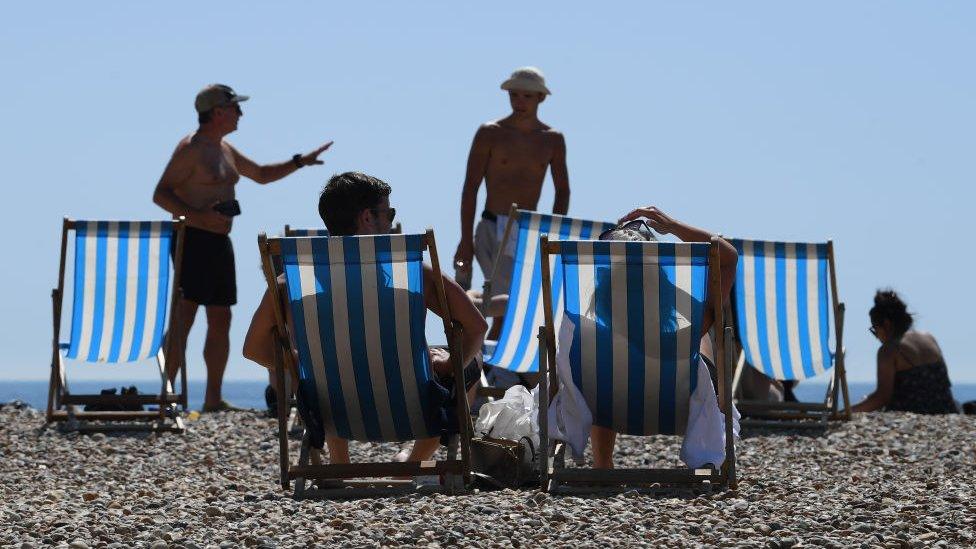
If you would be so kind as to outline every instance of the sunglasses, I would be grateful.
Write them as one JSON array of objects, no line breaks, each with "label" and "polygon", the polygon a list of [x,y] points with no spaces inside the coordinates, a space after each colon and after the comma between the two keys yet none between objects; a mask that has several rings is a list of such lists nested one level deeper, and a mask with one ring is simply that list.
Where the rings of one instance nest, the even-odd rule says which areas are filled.
[{"label": "sunglasses", "polygon": [[378,216],[381,212],[386,212],[388,220],[391,224],[395,217],[396,213],[396,209],[394,208],[381,209],[377,208],[371,208],[368,210]]},{"label": "sunglasses", "polygon": [[876,337],[877,337],[877,328],[874,326],[872,326],[868,328],[868,330],[869,332]]},{"label": "sunglasses", "polygon": [[652,230],[643,219],[636,219],[616,226],[603,232],[599,235],[598,240],[608,240],[611,233],[621,230],[625,230],[636,231],[649,241],[656,241],[657,239]]},{"label": "sunglasses", "polygon": [[237,102],[231,102],[233,103],[222,105],[221,106],[221,107],[228,108],[233,108],[237,114],[242,115],[243,113],[239,103]]}]

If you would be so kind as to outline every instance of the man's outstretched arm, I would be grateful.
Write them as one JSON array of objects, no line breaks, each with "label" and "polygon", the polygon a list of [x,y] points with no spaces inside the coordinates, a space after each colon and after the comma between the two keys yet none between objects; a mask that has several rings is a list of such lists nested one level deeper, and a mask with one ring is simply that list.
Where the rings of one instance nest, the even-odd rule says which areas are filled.
[{"label": "man's outstretched arm", "polygon": [[553,212],[554,214],[563,215],[567,214],[568,210],[570,195],[570,190],[568,172],[566,161],[566,147],[565,140],[562,134],[557,134],[558,138],[550,168],[555,189]]},{"label": "man's outstretched arm", "polygon": [[462,191],[460,210],[461,224],[461,239],[454,258],[455,264],[462,262],[466,267],[471,268],[473,257],[473,229],[477,203],[477,196],[481,183],[485,176],[490,155],[490,147],[486,127],[482,126],[475,134],[469,154],[466,170],[466,174]]},{"label": "man's outstretched arm", "polygon": [[[296,171],[300,167],[292,160],[273,164],[259,165],[232,146],[231,147],[239,173],[260,184],[267,184],[281,179]],[[333,142],[331,141],[300,157],[301,166],[320,165],[325,162],[318,159],[319,155],[330,148]]]}]

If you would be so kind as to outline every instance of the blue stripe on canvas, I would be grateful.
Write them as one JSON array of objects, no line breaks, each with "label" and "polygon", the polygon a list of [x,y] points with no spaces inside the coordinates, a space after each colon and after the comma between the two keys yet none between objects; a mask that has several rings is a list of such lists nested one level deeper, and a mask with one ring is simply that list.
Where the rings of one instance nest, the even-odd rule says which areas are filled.
[{"label": "blue stripe on canvas", "polygon": [[76,224],[75,253],[75,277],[74,281],[71,337],[67,357],[71,359],[78,358],[82,325],[84,318],[84,290],[86,273],[85,268],[85,261],[87,252],[87,223],[80,222]]},{"label": "blue stripe on canvas", "polygon": [[98,359],[98,355],[101,342],[104,319],[107,249],[107,240],[105,236],[108,226],[108,222],[97,222],[97,235],[95,241],[95,281],[92,318],[92,331],[87,361],[95,363]]},{"label": "blue stripe on canvas", "polygon": [[641,246],[628,243],[626,250],[627,261],[626,268],[626,277],[628,336],[628,385],[630,389],[627,408],[628,432],[640,432],[644,430],[644,389],[646,375],[644,361],[645,354],[649,351],[644,340],[643,259],[643,251]]},{"label": "blue stripe on canvas", "polygon": [[[579,290],[579,265],[575,262],[563,262],[563,268],[565,275],[565,297],[564,308],[567,312],[568,318],[563,320],[574,323],[573,340],[570,350],[570,365],[574,385],[582,390],[581,349],[581,344]],[[556,364],[549,364],[549,369],[556,369]],[[568,248],[571,243],[564,243],[562,249]]]},{"label": "blue stripe on canvas", "polygon": [[790,350],[788,327],[788,317],[786,304],[787,300],[785,243],[774,243],[775,284],[777,320],[776,333],[784,379],[794,379],[792,361]]},{"label": "blue stripe on canvas", "polygon": [[139,360],[139,355],[145,330],[148,286],[148,273],[150,234],[150,222],[140,222],[138,229],[138,271],[135,318],[132,342],[129,351],[129,361]]},{"label": "blue stripe on canvas", "polygon": [[390,261],[391,247],[391,238],[376,240],[376,252],[378,257],[384,260],[376,265],[377,302],[379,309],[379,330],[382,358],[390,404],[394,429],[398,438],[404,440],[412,438],[412,431],[409,421],[408,410],[399,367],[398,349],[396,339],[395,299],[394,294],[392,265]]},{"label": "blue stripe on canvas", "polygon": [[360,258],[359,238],[343,238],[343,244],[346,291],[346,303],[348,319],[349,342],[354,376],[366,435],[369,440],[381,440],[382,438],[369,368],[365,337],[364,300],[362,282],[362,261],[372,261],[375,258]]},{"label": "blue stripe on canvas", "polygon": [[738,254],[738,261],[737,266],[736,279],[733,290],[735,298],[735,326],[738,338],[744,352],[746,361],[750,364],[755,364],[752,356],[751,349],[748,344],[749,331],[745,305],[746,302],[745,291],[746,284],[750,283],[745,277],[744,265],[746,261],[750,261],[753,259],[745,254],[745,243],[741,240],[733,240],[732,242]]},{"label": "blue stripe on canvas", "polygon": [[[707,294],[708,258],[707,251],[703,258],[701,252],[694,247],[691,251],[691,316],[689,320],[691,324],[691,334],[689,342],[690,347],[689,376],[689,397],[696,390],[698,381],[697,371],[700,354],[700,346]],[[716,330],[717,334],[721,330]]]},{"label": "blue stripe on canvas", "polygon": [[[342,390],[336,346],[335,325],[332,304],[333,289],[331,278],[328,239],[312,239],[310,242],[314,259],[314,274],[316,282],[316,292],[314,297],[318,315],[318,333],[326,382],[333,423],[338,437],[349,439],[353,438],[348,412]],[[313,332],[309,337],[317,337]]]},{"label": "blue stripe on canvas", "polygon": [[429,354],[424,330],[426,313],[423,291],[423,270],[422,264],[418,259],[409,260],[410,256],[417,257],[417,250],[421,249],[422,244],[418,242],[419,237],[408,234],[406,246],[409,253],[407,265],[410,338],[411,346],[410,352],[413,359],[415,380],[417,385],[418,397],[422,407],[426,411],[425,416],[426,434],[414,433],[418,436],[426,436],[440,432],[441,428],[438,412],[429,405],[431,398],[431,379]]},{"label": "blue stripe on canvas", "polygon": [[675,253],[675,245],[668,243],[661,243],[658,249],[660,277],[659,286],[659,307],[661,312],[660,333],[660,392],[658,420],[660,434],[674,434],[676,418],[675,408],[677,341],[676,334],[677,327],[676,310],[676,293],[675,284],[676,276],[673,258]]},{"label": "blue stripe on canvas", "polygon": [[[755,281],[754,294],[756,298],[756,321],[760,355],[758,364],[768,376],[776,378],[772,367],[768,342],[768,330],[766,310],[766,301],[775,297],[767,296],[765,292],[766,279],[765,264],[765,246],[761,243],[754,243],[754,265]],[[758,247],[763,253],[755,253]]]},{"label": "blue stripe on canvas", "polygon": [[596,408],[594,416],[594,424],[610,428],[614,427],[613,416],[613,372],[612,293],[613,289],[611,283],[609,261],[605,254],[602,258],[599,252],[595,248],[593,261],[595,324],[596,388]]}]

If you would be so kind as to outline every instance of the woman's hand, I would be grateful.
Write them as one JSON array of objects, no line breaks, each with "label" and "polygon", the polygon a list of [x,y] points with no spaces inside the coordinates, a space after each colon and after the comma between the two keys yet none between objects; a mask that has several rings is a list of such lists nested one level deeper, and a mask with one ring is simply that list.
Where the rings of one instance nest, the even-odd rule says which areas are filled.
[{"label": "woman's hand", "polygon": [[451,377],[453,374],[453,369],[451,365],[451,360],[450,353],[446,350],[442,348],[430,348],[428,349],[430,360],[430,364],[433,371],[443,378],[446,377]]},{"label": "woman's hand", "polygon": [[619,223],[623,223],[643,217],[647,220],[648,225],[660,234],[669,234],[673,232],[676,225],[676,221],[655,206],[645,206],[634,210],[620,218]]}]

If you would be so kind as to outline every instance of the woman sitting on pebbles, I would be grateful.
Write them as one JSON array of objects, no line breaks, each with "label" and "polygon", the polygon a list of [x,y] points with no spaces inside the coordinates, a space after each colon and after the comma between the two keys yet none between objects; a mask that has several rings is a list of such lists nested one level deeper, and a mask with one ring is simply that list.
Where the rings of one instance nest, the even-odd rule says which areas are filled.
[{"label": "woman sitting on pebbles", "polygon": [[905,304],[893,290],[876,292],[873,306],[869,313],[871,322],[870,332],[882,343],[877,356],[877,389],[853,408],[853,412],[867,412],[879,410],[935,414],[956,413],[958,409],[951,393],[951,386],[942,352],[934,337],[928,333],[912,330],[913,319]]}]

